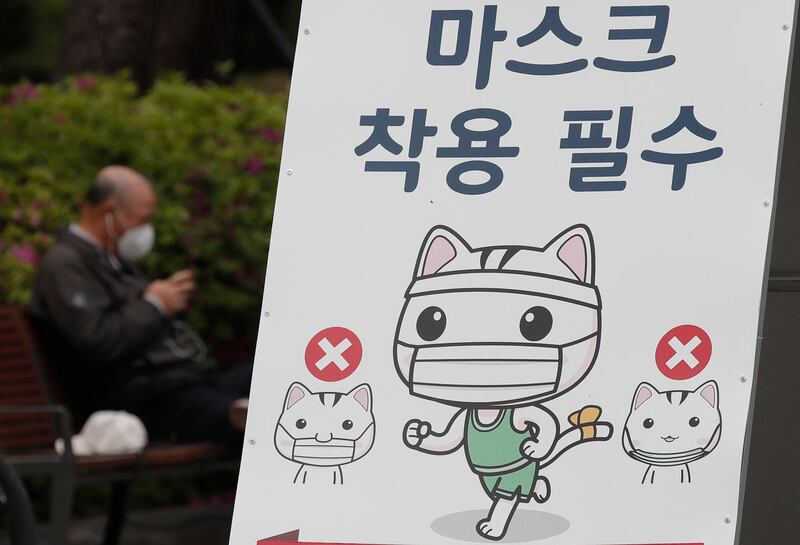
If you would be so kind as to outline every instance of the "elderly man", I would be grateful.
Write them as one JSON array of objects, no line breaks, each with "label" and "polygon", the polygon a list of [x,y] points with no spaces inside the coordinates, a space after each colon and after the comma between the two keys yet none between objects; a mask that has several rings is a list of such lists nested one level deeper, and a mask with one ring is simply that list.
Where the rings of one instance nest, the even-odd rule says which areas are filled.
[{"label": "elderly man", "polygon": [[203,340],[175,317],[188,308],[195,287],[191,270],[178,271],[166,279],[149,281],[132,265],[152,249],[155,233],[150,221],[156,209],[156,198],[151,184],[140,174],[126,167],[110,166],[101,170],[87,193],[79,220],[64,231],[40,264],[34,288],[32,310],[48,352],[68,386],[68,395],[83,417],[99,409],[124,410],[142,419],[152,439],[240,441],[245,421],[252,365],[222,375],[212,373]]}]

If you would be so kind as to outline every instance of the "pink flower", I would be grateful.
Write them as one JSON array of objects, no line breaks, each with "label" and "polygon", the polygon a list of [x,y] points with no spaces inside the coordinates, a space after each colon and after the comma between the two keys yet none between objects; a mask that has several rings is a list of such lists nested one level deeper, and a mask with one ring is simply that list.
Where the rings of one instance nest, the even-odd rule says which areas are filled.
[{"label": "pink flower", "polygon": [[265,164],[259,157],[255,156],[251,156],[247,161],[244,168],[246,172],[256,175],[261,174],[265,169]]},{"label": "pink flower", "polygon": [[278,143],[282,141],[283,135],[281,132],[269,127],[265,127],[257,130],[256,133],[261,139],[267,142],[274,143]]},{"label": "pink flower", "polygon": [[9,106],[13,106],[19,103],[35,98],[38,94],[38,87],[35,85],[27,83],[22,83],[13,88],[9,95],[5,99],[5,104]]},{"label": "pink flower", "polygon": [[26,243],[12,246],[9,250],[10,255],[20,261],[36,266],[39,261],[39,256],[34,248]]},{"label": "pink flower", "polygon": [[94,77],[88,76],[81,76],[76,79],[75,82],[76,87],[80,90],[86,92],[92,91],[97,85],[97,81]]}]

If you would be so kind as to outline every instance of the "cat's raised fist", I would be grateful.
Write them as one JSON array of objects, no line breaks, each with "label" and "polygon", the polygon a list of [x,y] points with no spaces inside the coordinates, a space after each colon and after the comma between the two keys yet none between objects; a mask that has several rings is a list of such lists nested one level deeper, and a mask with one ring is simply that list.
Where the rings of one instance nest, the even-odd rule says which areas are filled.
[{"label": "cat's raised fist", "polygon": [[523,455],[528,458],[535,461],[545,458],[549,451],[548,446],[540,444],[537,440],[531,438],[524,440],[520,446],[520,450]]},{"label": "cat's raised fist", "polygon": [[403,436],[404,443],[410,448],[414,449],[418,449],[421,445],[424,439],[431,435],[431,426],[429,422],[422,421],[418,419],[411,419],[405,426]]}]

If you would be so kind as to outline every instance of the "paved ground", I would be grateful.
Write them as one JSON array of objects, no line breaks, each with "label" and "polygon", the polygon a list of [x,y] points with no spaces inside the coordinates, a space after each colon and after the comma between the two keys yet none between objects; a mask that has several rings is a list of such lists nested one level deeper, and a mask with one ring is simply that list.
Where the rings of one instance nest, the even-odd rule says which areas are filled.
[{"label": "paved ground", "polygon": [[[185,507],[165,509],[155,512],[136,512],[129,514],[129,522],[125,527],[120,545],[228,545],[232,506],[220,507]],[[74,521],[70,536],[69,545],[101,545],[105,519],[98,517]],[[0,544],[8,544],[8,538],[0,532]],[[45,545],[46,541],[42,540],[40,545]]]},{"label": "paved ground", "polygon": [[[189,507],[173,508],[156,512],[143,512],[130,514],[128,523],[123,530],[123,538],[120,545],[228,545],[232,507],[224,507]],[[101,543],[105,519],[96,518],[79,521],[70,536],[70,545],[97,545]]]}]

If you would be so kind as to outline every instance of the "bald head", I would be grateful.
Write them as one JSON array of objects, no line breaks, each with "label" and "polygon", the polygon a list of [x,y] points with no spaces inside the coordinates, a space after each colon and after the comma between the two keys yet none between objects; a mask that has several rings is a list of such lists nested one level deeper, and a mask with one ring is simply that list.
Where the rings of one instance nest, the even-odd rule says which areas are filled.
[{"label": "bald head", "polygon": [[92,206],[104,205],[108,200],[114,200],[116,207],[123,207],[127,199],[145,199],[154,200],[154,194],[151,184],[143,175],[128,167],[112,165],[106,167],[99,171],[86,196],[86,203]]},{"label": "bald head", "polygon": [[80,225],[89,230],[99,239],[104,239],[108,230],[107,223],[113,219],[114,232],[120,234],[127,230],[149,222],[155,212],[156,198],[152,185],[147,178],[129,167],[114,165],[101,169],[92,183],[86,195],[80,221]]}]

